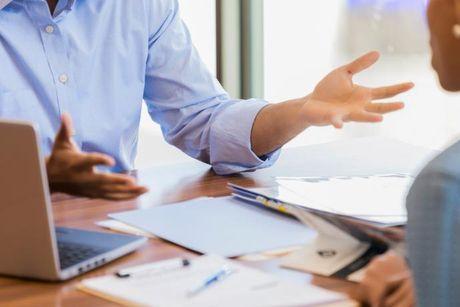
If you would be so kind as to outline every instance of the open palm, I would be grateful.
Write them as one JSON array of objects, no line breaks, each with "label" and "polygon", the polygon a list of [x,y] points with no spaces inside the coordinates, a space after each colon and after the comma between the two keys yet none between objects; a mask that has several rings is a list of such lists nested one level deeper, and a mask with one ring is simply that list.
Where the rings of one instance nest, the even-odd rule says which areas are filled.
[{"label": "open palm", "polygon": [[72,140],[73,129],[72,120],[68,114],[62,115],[62,123],[59,131],[57,134],[51,155],[47,159],[46,164],[49,183],[52,192],[62,192],[74,195],[115,200],[125,200],[135,198],[142,194],[147,192],[146,188],[138,185],[133,177],[125,174],[104,173],[97,171],[96,167],[101,165],[108,166],[112,166],[116,163],[111,157],[101,153],[87,153],[80,150]]},{"label": "open palm", "polygon": [[315,126],[321,126],[332,125],[337,128],[342,128],[344,122],[354,121],[355,122],[369,122],[373,123],[383,121],[383,114],[396,111],[404,108],[403,102],[391,102],[383,103],[375,102],[375,100],[390,98],[409,90],[414,86],[413,83],[403,83],[386,87],[370,88],[364,87],[353,83],[353,76],[375,64],[379,58],[379,52],[370,52],[351,63],[334,70],[325,77],[316,87],[313,93],[308,97],[308,101],[302,108],[302,113],[308,123]]}]

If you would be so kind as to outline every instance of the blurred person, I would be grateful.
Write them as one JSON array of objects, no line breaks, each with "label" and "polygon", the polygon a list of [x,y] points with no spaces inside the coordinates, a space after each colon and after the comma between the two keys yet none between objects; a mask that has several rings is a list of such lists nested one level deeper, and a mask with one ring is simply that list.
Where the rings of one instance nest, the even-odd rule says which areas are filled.
[{"label": "blurred person", "polygon": [[178,0],[142,0],[136,1],[114,0],[0,0],[0,117],[32,121],[38,125],[46,161],[50,190],[78,195],[111,199],[130,199],[148,191],[128,175],[97,171],[102,166],[116,173],[132,170],[136,153],[142,100],[145,100],[152,119],[160,124],[166,141],[198,160],[211,164],[216,173],[223,175],[254,170],[270,166],[276,161],[281,147],[308,127],[332,125],[339,129],[347,122],[381,122],[384,114],[402,109],[403,102],[384,103],[379,100],[393,97],[412,88],[413,84],[407,83],[387,87],[369,88],[353,83],[353,76],[373,65],[379,58],[378,52],[371,52],[351,63],[335,70],[323,79],[310,95],[278,104],[271,104],[259,99],[242,100],[232,99],[204,65],[192,43],[188,29],[180,19]]},{"label": "blurred person", "polygon": [[[408,220],[406,234],[408,261],[392,253],[384,255],[374,260],[370,265],[366,275],[357,292],[352,296],[372,306],[409,306],[416,305],[426,307],[460,306],[460,244],[456,238],[460,231],[460,142],[456,142],[427,165],[417,177],[407,197]],[[433,55],[432,64],[438,75],[443,89],[454,92],[460,91],[460,0],[431,0],[428,9],[428,17]]]}]

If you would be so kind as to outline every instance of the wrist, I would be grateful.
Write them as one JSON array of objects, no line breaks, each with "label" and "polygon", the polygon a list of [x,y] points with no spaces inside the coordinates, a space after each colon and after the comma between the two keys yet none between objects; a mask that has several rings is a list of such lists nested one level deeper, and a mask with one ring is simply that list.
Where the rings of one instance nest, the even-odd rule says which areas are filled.
[{"label": "wrist", "polygon": [[297,99],[296,99],[295,103],[297,106],[296,114],[295,118],[297,122],[297,125],[304,130],[312,126],[312,125],[309,120],[309,111],[307,107],[308,103],[310,102],[311,96],[312,95],[307,95],[307,96]]},{"label": "wrist", "polygon": [[303,113],[304,105],[308,102],[310,95],[305,97],[291,100],[280,103],[268,105],[260,111],[255,120],[252,128],[251,137],[252,151],[258,156],[262,156],[278,149],[298,135],[311,125],[306,121]]}]

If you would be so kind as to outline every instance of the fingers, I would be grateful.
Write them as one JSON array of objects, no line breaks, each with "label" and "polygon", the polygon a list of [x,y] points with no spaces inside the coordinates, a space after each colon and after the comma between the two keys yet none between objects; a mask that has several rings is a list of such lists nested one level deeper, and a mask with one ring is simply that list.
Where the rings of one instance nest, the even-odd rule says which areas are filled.
[{"label": "fingers", "polygon": [[97,173],[92,175],[92,180],[90,180],[90,184],[97,184],[98,186],[109,185],[107,184],[118,185],[135,185],[136,183],[136,179],[131,176],[123,174],[107,173],[109,174],[103,173]]},{"label": "fingers", "polygon": [[55,139],[55,147],[69,146],[72,142],[71,140],[74,133],[73,127],[72,120],[69,114],[65,113],[64,113],[61,118],[61,125]]},{"label": "fingers", "polygon": [[366,54],[357,59],[351,63],[343,67],[347,70],[349,74],[353,75],[358,73],[368,68],[377,62],[380,56],[379,52],[374,51]]},{"label": "fingers", "polygon": [[75,164],[75,168],[80,169],[89,169],[95,166],[102,165],[111,167],[115,165],[115,162],[113,158],[104,154],[98,153],[90,153],[86,154],[82,154],[82,158],[78,161]]},{"label": "fingers", "polygon": [[[413,284],[409,281],[411,280],[406,280],[405,282],[401,284],[401,286],[388,297],[386,298],[385,302],[385,306],[412,306],[414,303],[414,293]],[[403,303],[405,304],[400,304]]]},{"label": "fingers", "polygon": [[126,200],[133,199],[149,191],[146,187],[137,185],[135,179],[129,175],[117,174],[95,174],[94,178],[92,183],[90,183],[93,191],[91,196],[111,200]]},{"label": "fingers", "polygon": [[102,198],[109,200],[117,201],[121,201],[134,199],[138,197],[143,193],[120,193],[106,193],[108,194],[104,194]]},{"label": "fingers", "polygon": [[347,117],[347,121],[361,122],[364,123],[375,123],[382,122],[384,117],[380,114],[373,113],[365,111],[359,111],[361,112],[356,112],[352,113]]},{"label": "fingers", "polygon": [[348,290],[347,295],[352,299],[358,302],[363,303],[368,302],[369,298],[368,297],[368,292],[362,284],[358,284],[358,285],[349,289]]},{"label": "fingers", "polygon": [[368,104],[365,108],[365,110],[372,113],[385,114],[397,111],[403,109],[405,105],[401,102],[394,102],[392,103],[372,103]]},{"label": "fingers", "polygon": [[365,111],[357,111],[346,115],[332,115],[330,118],[330,122],[336,129],[340,129],[344,127],[344,122],[349,122],[372,123],[378,123],[383,121],[383,117],[381,114]]},{"label": "fingers", "polygon": [[382,87],[371,89],[372,97],[372,99],[384,99],[393,97],[397,95],[408,91],[414,87],[414,83],[408,82],[410,83],[405,83],[384,87]]},{"label": "fingers", "polygon": [[343,128],[344,122],[349,122],[372,123],[378,123],[383,121],[383,115],[388,113],[397,111],[404,108],[404,104],[398,102],[396,103],[378,103],[370,104],[366,107],[364,111],[356,111],[351,113],[347,115],[332,115],[330,118],[330,123],[337,129]]},{"label": "fingers", "polygon": [[[408,295],[410,288],[404,284],[408,282],[411,283],[410,273],[405,264],[405,260],[392,251],[373,259],[366,269],[364,277],[355,293],[351,293],[352,298],[358,299],[361,302],[367,303],[371,306],[392,306],[399,307],[401,300],[407,302],[413,300],[413,296]],[[410,304],[403,306],[411,306]]]},{"label": "fingers", "polygon": [[147,188],[142,186],[136,185],[113,184],[112,184],[106,184],[102,186],[101,185],[100,189],[105,192],[108,193],[117,193],[136,194],[143,194],[147,192],[148,190]]},{"label": "fingers", "polygon": [[115,184],[106,184],[100,187],[101,197],[111,200],[126,200],[133,199],[149,191],[146,187],[137,185]]},{"label": "fingers", "polygon": [[83,196],[92,198],[96,198],[112,200],[127,200],[136,198],[149,191],[147,188],[136,184],[136,179],[128,175],[118,174],[105,174],[93,173],[77,179],[71,182],[63,183],[59,185],[59,191],[75,195]]}]

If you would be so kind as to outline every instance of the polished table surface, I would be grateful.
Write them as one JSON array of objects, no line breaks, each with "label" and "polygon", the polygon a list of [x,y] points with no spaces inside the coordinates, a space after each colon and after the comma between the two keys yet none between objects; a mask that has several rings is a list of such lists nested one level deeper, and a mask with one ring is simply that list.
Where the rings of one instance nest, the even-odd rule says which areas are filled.
[{"label": "polished table surface", "polygon": [[[287,151],[282,157],[277,166],[271,169],[240,175],[225,177],[215,175],[208,166],[198,162],[158,167],[137,172],[138,180],[150,188],[150,192],[146,195],[137,200],[122,202],[76,198],[64,195],[53,195],[53,212],[56,225],[102,231],[108,231],[96,226],[95,222],[107,219],[107,214],[117,212],[166,204],[191,199],[202,196],[222,196],[230,194],[226,186],[229,182],[246,186],[269,186],[274,184],[273,176],[298,175],[318,175],[314,169],[320,163],[329,164],[320,153],[318,157],[308,157],[308,154],[317,150],[331,153],[332,148],[326,146],[310,148],[306,147]],[[89,295],[77,290],[76,286],[81,279],[91,277],[114,273],[120,268],[169,258],[186,256],[191,257],[197,255],[183,248],[159,239],[150,239],[148,243],[138,251],[96,270],[66,282],[58,283],[51,283],[11,278],[0,278],[0,306],[112,306],[110,302]],[[331,279],[319,278],[307,274],[280,269],[275,260],[256,263],[252,262],[247,264],[275,273],[281,277],[303,282],[313,282],[321,284],[327,288],[340,291],[348,291],[355,286],[351,283]],[[350,164],[357,159],[361,151],[352,144],[349,149],[349,153],[340,155],[343,163]],[[388,161],[375,160],[374,164],[367,167],[375,168]],[[341,164],[337,164],[334,171],[340,171]],[[363,156],[367,156],[369,152],[363,152]],[[354,303],[344,303],[348,306]],[[409,156],[408,161],[414,158]]]}]

